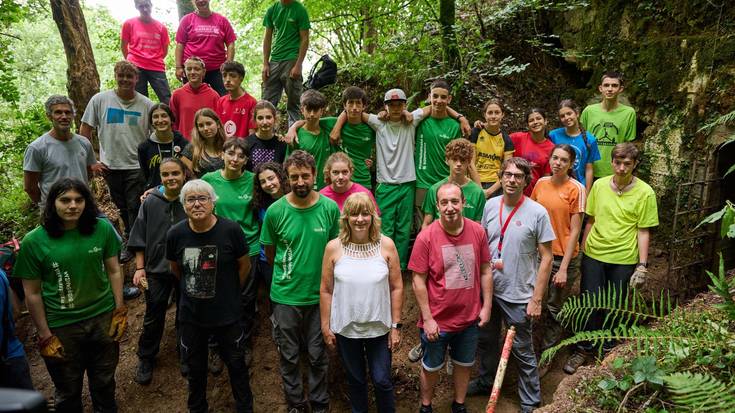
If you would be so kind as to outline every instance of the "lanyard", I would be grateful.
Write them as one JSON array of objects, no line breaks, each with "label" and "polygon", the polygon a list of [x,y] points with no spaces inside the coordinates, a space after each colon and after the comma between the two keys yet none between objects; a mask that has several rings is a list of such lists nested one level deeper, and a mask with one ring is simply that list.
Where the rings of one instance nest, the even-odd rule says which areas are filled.
[{"label": "lanyard", "polygon": [[508,225],[512,218],[524,201],[526,197],[523,194],[521,198],[509,215],[504,225],[503,223],[503,217],[504,203],[502,197],[500,202],[499,217],[500,224],[501,228],[500,236],[498,246],[498,254],[502,253],[502,246],[505,233]]}]

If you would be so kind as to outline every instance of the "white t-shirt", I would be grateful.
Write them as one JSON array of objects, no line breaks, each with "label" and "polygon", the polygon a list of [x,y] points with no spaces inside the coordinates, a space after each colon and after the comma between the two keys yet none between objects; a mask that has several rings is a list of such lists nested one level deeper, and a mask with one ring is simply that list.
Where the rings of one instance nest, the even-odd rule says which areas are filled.
[{"label": "white t-shirt", "polygon": [[120,99],[114,90],[99,92],[91,98],[82,117],[82,122],[86,123],[96,129],[100,144],[100,161],[113,170],[128,170],[139,169],[137,146],[149,137],[149,111],[153,104],[151,100],[136,92],[134,99],[127,101]]},{"label": "white t-shirt", "polygon": [[377,182],[396,184],[411,182],[416,180],[414,161],[415,129],[423,118],[423,109],[418,109],[412,112],[413,118],[412,124],[406,124],[402,122],[381,121],[375,114],[369,115],[368,123],[376,132],[377,162]]}]

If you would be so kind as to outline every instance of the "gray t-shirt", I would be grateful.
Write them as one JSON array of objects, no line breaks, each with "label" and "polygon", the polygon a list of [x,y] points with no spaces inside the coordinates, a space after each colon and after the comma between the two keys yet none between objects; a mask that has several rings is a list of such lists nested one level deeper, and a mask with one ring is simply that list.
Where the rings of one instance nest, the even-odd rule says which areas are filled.
[{"label": "gray t-shirt", "polygon": [[[498,251],[501,229],[499,214],[500,203],[503,195],[489,199],[485,204],[482,221],[482,225],[487,233],[492,259],[502,258],[503,270],[493,269],[494,288],[493,292],[494,296],[508,302],[515,303],[528,303],[532,297],[536,280],[538,265],[538,244],[553,241],[556,237],[552,228],[549,216],[545,208],[541,205],[527,197],[509,222],[503,238],[502,255]],[[514,208],[503,205],[503,222],[504,224]]]},{"label": "gray t-shirt", "polygon": [[137,146],[149,137],[149,110],[154,105],[150,99],[136,92],[134,99],[127,101],[120,99],[114,90],[99,92],[90,99],[81,121],[97,129],[97,133],[100,144],[100,161],[111,169],[116,170],[128,170],[139,169]]},{"label": "gray t-shirt", "polygon": [[412,112],[413,122],[409,125],[402,122],[380,121],[376,115],[370,114],[367,123],[376,131],[377,165],[377,182],[396,184],[416,181],[414,162],[415,129],[423,118],[423,109],[418,109]]},{"label": "gray t-shirt", "polygon": [[32,142],[27,148],[24,155],[23,166],[24,171],[40,173],[39,184],[41,195],[39,206],[43,206],[50,188],[59,178],[68,177],[78,178],[84,182],[88,183],[87,167],[96,163],[95,155],[90,141],[82,136],[75,134],[67,141],[57,139],[46,133]]}]

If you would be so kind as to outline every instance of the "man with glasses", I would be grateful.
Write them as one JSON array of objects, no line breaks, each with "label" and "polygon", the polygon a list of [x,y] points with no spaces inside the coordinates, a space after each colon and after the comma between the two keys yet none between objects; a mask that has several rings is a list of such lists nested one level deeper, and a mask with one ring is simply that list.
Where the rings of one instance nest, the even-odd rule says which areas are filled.
[{"label": "man with glasses", "polygon": [[540,318],[543,298],[550,274],[553,258],[551,242],[555,237],[547,211],[543,206],[526,197],[522,192],[532,179],[530,162],[518,157],[513,157],[504,161],[499,172],[503,195],[489,199],[485,205],[482,222],[488,237],[493,267],[494,292],[491,318],[487,327],[481,329],[479,339],[480,375],[469,384],[468,395],[488,394],[492,386],[500,355],[499,338],[502,320],[508,327],[513,326],[517,329],[512,351],[518,366],[518,387],[522,412],[531,412],[541,404],[541,395],[539,373],[532,338],[532,321]]},{"label": "man with glasses", "polygon": [[236,222],[212,214],[217,198],[211,185],[203,180],[191,180],[184,185],[180,194],[187,219],[176,224],[168,231],[166,245],[166,256],[170,263],[172,272],[180,281],[180,293],[178,309],[181,360],[188,368],[188,408],[190,412],[208,412],[208,406],[206,398],[208,339],[212,335],[218,344],[219,352],[228,370],[237,412],[253,412],[253,404],[248,371],[244,358],[245,344],[244,334],[240,322],[240,293],[250,269],[248,250],[244,234]]}]

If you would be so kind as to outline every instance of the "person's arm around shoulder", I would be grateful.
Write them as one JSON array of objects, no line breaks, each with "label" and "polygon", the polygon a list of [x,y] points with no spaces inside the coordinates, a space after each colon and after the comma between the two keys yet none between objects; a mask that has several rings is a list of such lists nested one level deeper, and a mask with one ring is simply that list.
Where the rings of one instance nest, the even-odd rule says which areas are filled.
[{"label": "person's arm around shoulder", "polygon": [[324,341],[329,350],[333,351],[336,347],[336,339],[335,334],[331,330],[330,322],[331,318],[331,310],[334,286],[334,268],[336,257],[340,250],[340,239],[332,239],[326,246],[322,264],[322,274],[320,288],[320,309],[321,329]]},{"label": "person's arm around shoulder", "polygon": [[347,116],[345,111],[342,111],[337,118],[335,123],[329,135],[330,145],[337,146],[341,144],[341,131],[345,124],[347,120]]},{"label": "person's arm around shoulder", "polygon": [[472,130],[472,127],[466,117],[450,107],[447,107],[447,112],[450,117],[458,121],[460,125],[461,137],[465,137],[469,136]]},{"label": "person's arm around shoulder", "polygon": [[298,120],[292,124],[289,128],[286,134],[282,137],[282,141],[292,147],[299,144],[298,135],[298,130],[307,123],[303,120]]},{"label": "person's arm around shoulder", "polygon": [[[396,246],[392,239],[386,236],[381,236],[381,247],[389,269],[389,282],[391,310],[391,319],[393,324],[399,324],[401,321],[401,317],[403,301],[403,283],[399,257]],[[388,345],[390,350],[395,352],[400,344],[401,338],[401,331],[397,328],[391,328],[390,336]]]}]

